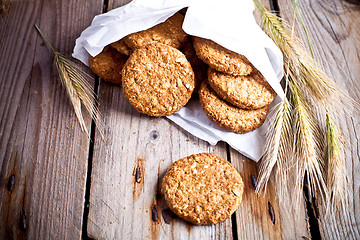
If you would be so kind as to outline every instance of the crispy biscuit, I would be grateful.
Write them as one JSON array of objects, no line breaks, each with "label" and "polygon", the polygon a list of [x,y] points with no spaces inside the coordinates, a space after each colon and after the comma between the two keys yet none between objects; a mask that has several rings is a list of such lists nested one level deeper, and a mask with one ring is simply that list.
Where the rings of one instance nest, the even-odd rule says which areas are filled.
[{"label": "crispy biscuit", "polygon": [[259,71],[255,70],[251,75],[243,75],[235,76],[226,74],[215,70],[216,69],[209,68],[208,73],[208,78],[209,84],[214,91],[223,99],[232,104],[238,107],[246,109],[258,109],[268,105],[272,102],[276,95],[274,91]]},{"label": "crispy biscuit", "polygon": [[199,97],[202,108],[207,117],[221,127],[227,130],[234,132],[241,133],[245,133],[253,130],[261,126],[265,120],[268,112],[268,106],[255,110],[247,110],[236,107],[226,102],[219,97],[217,95],[214,90],[211,89],[206,80],[201,85],[199,92]]},{"label": "crispy biscuit", "polygon": [[124,40],[127,46],[132,49],[136,49],[151,43],[157,42],[169,45],[175,48],[180,48],[183,42],[187,39],[188,35],[184,32],[182,28],[182,24],[185,17],[179,13],[178,13],[169,18],[164,22],[157,25],[149,29],[128,35]]},{"label": "crispy biscuit", "polygon": [[114,48],[118,51],[118,52],[122,54],[127,55],[129,56],[132,52],[132,49],[127,46],[125,42],[124,38],[123,38],[109,45]]},{"label": "crispy biscuit", "polygon": [[198,37],[193,37],[193,41],[196,52],[200,59],[201,59],[211,67],[221,72],[233,75],[248,75],[253,71],[253,67],[246,57],[244,56],[229,50],[210,40]]},{"label": "crispy biscuit", "polygon": [[241,201],[244,187],[244,184],[240,175],[234,167],[227,161],[211,153],[198,153],[181,159],[172,164],[167,171],[162,181],[161,190],[167,204],[170,209],[177,215],[185,220],[198,225],[213,224],[223,221],[231,216],[238,207]]},{"label": "crispy biscuit", "polygon": [[190,64],[187,60],[183,53],[173,47],[159,43],[154,43],[145,46],[134,51],[124,66],[122,73],[124,95],[129,101],[139,112],[158,117],[170,115],[178,110],[187,103],[191,96],[194,89],[194,74]]},{"label": "crispy biscuit", "polygon": [[128,57],[119,53],[113,48],[109,46],[106,46],[101,53],[94,57],[90,56],[89,59],[89,66],[93,73],[99,76],[103,80],[115,84],[121,85],[121,72],[124,65]]},{"label": "crispy biscuit", "polygon": [[195,88],[194,93],[197,93],[198,90],[202,81],[204,81],[207,77],[207,71],[208,67],[203,61],[198,58],[196,54],[192,43],[191,38],[188,39],[188,40],[184,42],[183,46],[181,47],[180,51],[183,52],[186,57],[190,63],[193,69],[195,76]]}]

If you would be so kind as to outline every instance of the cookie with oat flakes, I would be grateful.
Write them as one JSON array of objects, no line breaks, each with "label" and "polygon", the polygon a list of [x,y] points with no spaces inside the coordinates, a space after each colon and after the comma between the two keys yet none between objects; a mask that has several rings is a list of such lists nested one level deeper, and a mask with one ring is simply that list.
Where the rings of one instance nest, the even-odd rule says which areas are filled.
[{"label": "cookie with oat flakes", "polygon": [[266,106],[270,104],[276,96],[275,92],[260,72],[256,69],[251,75],[243,75],[235,76],[219,72],[212,68],[209,68],[208,73],[208,78],[209,84],[214,91],[223,99],[232,104],[240,108],[247,109],[258,109]]},{"label": "cookie with oat flakes", "polygon": [[132,52],[132,49],[126,45],[124,38],[121,39],[115,42],[110,44],[111,47],[115,48],[118,52],[122,54],[127,55],[129,56]]},{"label": "cookie with oat flakes", "polygon": [[176,14],[169,18],[164,22],[157,25],[149,29],[142,31],[130,34],[131,35],[126,36],[124,40],[127,46],[132,49],[136,49],[144,46],[148,44],[156,42],[166,44],[175,48],[180,48],[183,42],[187,39],[188,35],[184,32],[182,28],[182,24],[185,17],[179,13]]},{"label": "cookie with oat flakes", "polygon": [[183,53],[173,47],[159,43],[154,43],[135,50],[129,58],[122,71],[122,81],[124,95],[136,110],[147,115],[159,117],[170,115],[178,110],[187,103],[191,96],[195,86],[194,77],[194,73],[189,63]]},{"label": "cookie with oat flakes", "polygon": [[219,97],[214,90],[211,89],[207,81],[206,81],[201,84],[199,92],[199,97],[202,108],[207,117],[221,127],[229,131],[240,133],[244,133],[249,132],[261,126],[265,120],[268,112],[268,106],[259,109],[253,110],[248,110],[239,108],[232,105],[228,103]]},{"label": "cookie with oat flakes", "polygon": [[207,64],[211,67],[221,72],[233,75],[246,75],[250,74],[253,70],[253,66],[245,56],[239,54],[227,49],[223,47],[211,40],[198,37],[193,37],[193,41],[195,50],[197,55]]},{"label": "cookie with oat flakes", "polygon": [[212,153],[198,153],[181,159],[172,164],[168,169],[162,181],[161,191],[169,208],[177,215],[185,220],[197,225],[214,224],[223,221],[231,216],[236,210],[241,202],[244,186],[241,176],[233,166],[227,161]]},{"label": "cookie with oat flakes", "polygon": [[93,73],[99,76],[103,81],[115,84],[121,85],[121,77],[122,79],[121,73],[122,69],[126,62],[128,57],[119,53],[113,48],[109,46],[106,46],[101,53],[94,57],[89,56],[89,66]]}]

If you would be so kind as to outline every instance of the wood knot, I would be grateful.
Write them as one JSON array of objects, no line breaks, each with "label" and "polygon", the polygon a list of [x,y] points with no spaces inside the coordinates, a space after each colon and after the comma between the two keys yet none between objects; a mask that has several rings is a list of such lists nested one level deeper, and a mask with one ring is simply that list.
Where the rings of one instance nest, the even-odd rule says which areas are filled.
[{"label": "wood knot", "polygon": [[7,187],[8,191],[12,192],[15,184],[15,175],[13,174],[9,177]]},{"label": "wood knot", "polygon": [[153,141],[157,140],[160,136],[159,132],[156,130],[154,130],[150,132],[150,139]]},{"label": "wood knot", "polygon": [[156,205],[153,205],[151,212],[152,214],[152,219],[154,222],[158,222],[158,212],[156,208]]},{"label": "wood knot", "polygon": [[275,215],[274,210],[269,201],[268,203],[268,210],[270,217],[271,220],[274,225],[275,223]]},{"label": "wood knot", "polygon": [[21,231],[26,231],[26,217],[25,213],[22,213],[20,216],[20,218],[19,227]]},{"label": "wood knot", "polygon": [[140,167],[137,167],[135,171],[135,181],[136,183],[140,183],[141,181],[141,171]]},{"label": "wood knot", "polygon": [[250,176],[251,183],[254,189],[255,191],[257,187],[257,181],[255,176],[253,175]]}]

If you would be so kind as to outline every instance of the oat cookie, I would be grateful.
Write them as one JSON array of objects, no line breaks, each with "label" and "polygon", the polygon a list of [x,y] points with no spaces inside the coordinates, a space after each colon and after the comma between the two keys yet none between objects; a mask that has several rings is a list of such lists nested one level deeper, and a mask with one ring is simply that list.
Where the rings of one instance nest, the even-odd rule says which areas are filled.
[{"label": "oat cookie", "polygon": [[241,176],[233,166],[227,161],[211,153],[198,153],[181,159],[172,164],[167,171],[162,181],[161,191],[169,208],[177,215],[185,220],[198,225],[213,224],[223,221],[231,216],[235,211],[241,202],[244,186]]},{"label": "oat cookie", "polygon": [[196,54],[192,43],[191,38],[188,39],[188,40],[184,42],[183,46],[180,49],[181,52],[183,52],[187,59],[190,63],[193,69],[195,76],[195,88],[194,93],[197,93],[198,90],[202,81],[204,81],[207,77],[207,71],[208,67],[203,61],[198,58]]},{"label": "oat cookie", "polygon": [[193,40],[195,50],[200,59],[201,59],[211,67],[221,72],[233,75],[248,75],[253,71],[253,67],[246,57],[244,56],[229,50],[210,40],[198,37],[194,37]]},{"label": "oat cookie", "polygon": [[243,75],[235,76],[226,74],[215,70],[216,69],[209,68],[208,74],[208,78],[209,84],[214,91],[223,99],[238,107],[246,109],[258,109],[268,105],[272,102],[276,95],[274,91],[259,71],[255,70],[252,74],[248,75]]},{"label": "oat cookie", "polygon": [[124,65],[128,57],[119,53],[113,48],[109,46],[106,46],[101,53],[94,57],[90,56],[89,59],[89,66],[93,73],[99,76],[103,80],[115,84],[121,84],[121,72]]},{"label": "oat cookie", "polygon": [[154,43],[145,46],[134,51],[124,66],[122,73],[124,95],[129,101],[135,109],[142,113],[157,117],[170,115],[178,110],[187,103],[191,96],[194,89],[194,74],[190,64],[187,60],[183,53],[173,47],[159,43]]},{"label": "oat cookie", "polygon": [[118,52],[122,54],[127,55],[129,56],[132,52],[132,49],[127,46],[125,42],[124,38],[123,38],[109,45],[114,48],[118,51]]},{"label": "oat cookie", "polygon": [[203,110],[207,117],[221,127],[227,130],[234,132],[241,133],[245,133],[253,130],[261,126],[265,120],[268,112],[268,106],[255,110],[247,110],[236,107],[228,103],[220,98],[210,87],[207,81],[202,83],[199,91],[199,95],[201,106]]},{"label": "oat cookie", "polygon": [[183,42],[187,39],[188,35],[184,32],[182,28],[182,24],[185,17],[179,13],[176,14],[169,18],[164,22],[157,25],[149,29],[128,35],[124,40],[127,46],[132,49],[136,49],[151,43],[157,42],[169,45],[175,48],[180,48]]}]

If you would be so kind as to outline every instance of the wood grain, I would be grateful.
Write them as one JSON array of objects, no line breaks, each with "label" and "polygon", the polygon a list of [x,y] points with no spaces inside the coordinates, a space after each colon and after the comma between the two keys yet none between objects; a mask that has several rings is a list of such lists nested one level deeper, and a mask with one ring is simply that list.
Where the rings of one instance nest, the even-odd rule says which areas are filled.
[{"label": "wood grain", "polygon": [[[252,175],[256,180],[259,167],[259,163],[256,163],[248,159],[231,148],[231,162],[240,173],[243,178],[245,185],[245,189],[242,202],[239,209],[236,212],[236,219],[238,239],[292,239],[309,238],[310,234],[308,229],[305,208],[302,208],[298,217],[295,217],[294,212],[294,207],[291,203],[290,196],[280,202],[277,196],[276,186],[273,187],[274,179],[270,179],[269,185],[265,193],[263,191],[259,196],[255,191],[255,185],[251,179]],[[269,212],[269,204],[271,207],[274,214]]]},{"label": "wood grain", "polygon": [[[230,219],[221,224],[215,226],[197,227],[188,224],[171,214],[164,202],[160,192],[160,182],[167,168],[176,160],[193,153],[210,151],[226,158],[226,149],[224,145],[218,146],[214,149],[185,132],[165,118],[153,118],[137,113],[126,100],[123,96],[122,89],[118,87],[102,84],[100,92],[100,103],[106,125],[106,138],[103,142],[98,137],[95,142],[91,183],[90,205],[88,221],[88,235],[93,238],[100,239],[111,239],[123,237],[130,239],[176,239],[185,238],[198,239],[202,237],[207,238],[232,238],[231,220]],[[140,172],[140,177],[135,178],[137,167]],[[155,210],[158,221],[153,220]]]},{"label": "wood grain", "polygon": [[[301,10],[303,20],[308,32],[311,44],[317,61],[320,67],[334,80],[341,86],[359,103],[360,101],[360,81],[358,76],[360,75],[360,17],[360,8],[359,1],[337,1],[333,0],[317,1],[312,0],[310,1],[298,1],[298,5]],[[338,119],[344,132],[344,138],[348,143],[348,147],[345,151],[351,191],[349,213],[351,218],[345,219],[341,216],[341,220],[333,213],[327,218],[324,211],[324,206],[318,203],[319,213],[318,219],[322,237],[325,239],[360,239],[360,198],[359,200],[360,180],[359,172],[360,170],[360,146],[359,142],[360,130],[359,112],[354,110],[351,117]],[[291,21],[293,8],[291,1],[279,0],[280,14],[283,17]],[[301,39],[306,43],[306,37],[303,31],[299,31]],[[296,26],[301,29],[299,25]]]},{"label": "wood grain", "polygon": [[[298,219],[293,216],[290,200],[279,202],[273,180],[264,196],[256,196],[251,181],[251,176],[256,176],[258,165],[221,143],[214,147],[194,137],[165,118],[153,118],[137,113],[124,98],[120,87],[101,82],[99,103],[105,124],[105,139],[95,138],[91,177],[89,214],[86,220],[88,236],[98,239],[237,239],[293,239],[310,237],[307,227],[305,207]],[[86,135],[81,131],[70,103],[52,65],[52,55],[32,26],[37,23],[57,49],[69,55],[80,32],[88,26],[94,16],[102,11],[104,1],[69,0],[51,1],[34,0],[22,1],[0,1],[0,106],[0,238],[13,239],[33,238],[38,239],[72,239],[81,237],[89,141]],[[236,213],[234,218],[213,226],[194,226],[183,221],[170,212],[159,191],[160,182],[167,168],[177,159],[197,152],[212,152],[231,161],[241,174],[246,185],[242,203]],[[337,1],[333,0],[317,1],[298,1],[309,33],[316,58],[321,67],[348,92],[356,101],[360,102],[360,53],[360,22],[358,1]],[[318,204],[320,229],[323,239],[360,239],[360,177],[358,173],[360,169],[360,116],[354,112],[353,118],[342,120],[342,127],[346,130],[344,139],[351,139],[346,155],[352,190],[350,219],[339,219],[335,216],[325,217],[322,204]],[[280,12],[283,17],[291,20],[293,8],[289,1],[279,0]],[[108,0],[108,10],[128,2],[121,0]],[[85,118],[89,128],[91,119]],[[270,204],[273,214],[268,213]],[[304,34],[300,31],[301,38],[305,39]]]},{"label": "wood grain", "polygon": [[[34,24],[38,24],[43,31],[58,50],[67,54],[71,53],[76,38],[102,6],[100,1],[48,1],[32,0],[34,1],[5,1],[6,7],[0,14],[0,172],[1,187],[0,192],[0,237],[7,239],[21,239],[25,238],[42,239],[59,239],[80,238],[82,223],[84,195],[86,177],[89,141],[87,136],[81,131],[70,102],[52,66],[52,55],[35,30]],[[7,187],[10,176],[14,176],[14,183],[11,188]],[[90,127],[90,119],[86,117],[86,122]]]}]

